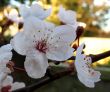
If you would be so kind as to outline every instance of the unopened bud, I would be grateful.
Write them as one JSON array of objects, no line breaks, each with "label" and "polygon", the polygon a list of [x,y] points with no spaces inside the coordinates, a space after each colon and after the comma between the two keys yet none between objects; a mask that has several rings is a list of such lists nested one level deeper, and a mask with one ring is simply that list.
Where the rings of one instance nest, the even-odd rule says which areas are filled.
[{"label": "unopened bud", "polygon": [[76,39],[77,39],[83,34],[84,30],[84,28],[82,26],[78,26],[76,32],[77,36]]},{"label": "unopened bud", "polygon": [[78,48],[77,44],[75,44],[71,47],[74,48],[76,50]]}]

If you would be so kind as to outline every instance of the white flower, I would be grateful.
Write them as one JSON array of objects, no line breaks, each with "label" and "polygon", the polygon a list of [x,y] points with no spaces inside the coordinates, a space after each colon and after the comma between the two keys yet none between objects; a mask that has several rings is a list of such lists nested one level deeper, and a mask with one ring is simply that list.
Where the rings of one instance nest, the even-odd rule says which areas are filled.
[{"label": "white flower", "polygon": [[[30,35],[28,34],[35,33],[40,30],[44,31],[47,30],[52,30],[55,26],[53,23],[41,20],[34,16],[31,16],[27,18],[24,20],[24,23],[23,30],[26,31],[25,34]],[[39,35],[39,37],[40,37],[40,36]]]},{"label": "white flower", "polygon": [[28,18],[26,17],[34,16],[42,20],[48,17],[51,13],[52,9],[51,8],[47,10],[45,10],[37,3],[35,3],[30,6],[30,7],[22,4],[19,8],[19,9],[21,16],[23,16],[24,19]]},{"label": "white flower", "polygon": [[17,10],[16,9],[12,9],[8,14],[6,11],[4,13],[6,17],[14,22],[18,23],[22,23],[23,21],[22,17],[20,17]]},{"label": "white flower", "polygon": [[60,20],[61,21],[66,24],[73,26],[75,28],[77,28],[78,24],[77,20],[75,19],[77,19],[76,16],[76,12],[75,12],[71,10],[66,10],[61,6],[60,5],[60,9],[58,15],[58,16]]},{"label": "white flower", "polygon": [[78,77],[81,82],[86,86],[92,88],[95,86],[95,82],[101,81],[100,80],[100,75],[101,75],[99,71],[95,71],[91,66],[92,61],[91,57],[87,56],[83,54],[82,53],[83,47],[84,49],[84,44],[83,44],[79,46],[76,52],[76,56],[75,65],[77,72]]},{"label": "white flower", "polygon": [[12,55],[12,51],[11,53],[12,48],[10,44],[9,44],[2,46],[0,49],[0,86],[1,84],[1,83],[8,74],[11,73],[10,69],[6,66],[9,61],[10,59],[11,61]]},{"label": "white flower", "polygon": [[9,44],[2,46],[0,49],[0,66],[5,65],[9,62],[10,59],[11,61],[12,55],[12,51],[11,53],[12,47],[10,44]]},{"label": "white flower", "polygon": [[[52,29],[46,30],[39,30],[40,24],[39,25],[39,26],[35,23],[36,18],[33,17],[32,17],[32,21],[30,17],[28,23],[30,25],[25,25],[24,23],[25,29],[23,32],[19,32],[11,41],[11,45],[13,46],[14,50],[18,52],[18,53],[22,55],[26,55],[26,59],[24,65],[27,72],[30,77],[35,78],[40,78],[45,75],[46,70],[48,66],[48,59],[50,59],[60,61],[66,60],[72,56],[73,54],[74,49],[70,47],[70,43],[71,43],[75,40],[76,36],[76,33],[71,26],[65,25],[59,26]],[[40,23],[38,21],[36,22]],[[41,25],[42,27],[42,22]],[[36,24],[36,26],[34,25]],[[34,21],[33,19],[34,18]]]},{"label": "white flower", "polygon": [[11,92],[18,89],[25,87],[25,84],[22,82],[14,82],[13,84],[13,78],[11,76],[7,76],[4,80],[2,84],[2,88],[3,87],[11,86],[11,89],[9,89],[9,92]]}]

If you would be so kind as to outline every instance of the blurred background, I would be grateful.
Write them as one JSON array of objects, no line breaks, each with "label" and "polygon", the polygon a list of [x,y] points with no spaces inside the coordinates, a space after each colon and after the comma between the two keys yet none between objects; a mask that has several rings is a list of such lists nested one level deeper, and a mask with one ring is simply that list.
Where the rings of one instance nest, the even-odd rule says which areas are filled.
[{"label": "blurred background", "polygon": [[[84,27],[85,29],[85,30],[81,38],[80,43],[84,43],[83,42],[86,44],[85,53],[88,54],[96,54],[104,52],[108,50],[110,50],[110,0],[37,0],[38,1],[38,3],[46,9],[47,9],[52,6],[53,10],[53,11],[50,17],[47,18],[47,20],[53,22],[57,25],[60,25],[61,23],[58,18],[57,15],[57,14],[59,10],[59,6],[62,5],[67,9],[69,9],[73,10],[77,12],[77,19],[80,25]],[[82,92],[104,92],[109,92],[110,82],[110,57],[108,57],[106,58],[101,60],[94,64],[93,64],[95,69],[100,70],[102,73],[102,80],[104,81],[99,82],[99,84],[95,87],[97,88],[91,89],[85,88],[80,82],[76,80],[71,78],[73,76],[68,76],[60,80],[56,81],[53,83],[49,84],[42,88],[44,89],[43,91],[40,89],[37,91],[36,92],[80,92],[79,88],[85,91]],[[10,11],[14,13],[14,12],[18,11],[18,8],[17,8],[20,4],[21,3],[28,5],[31,5],[32,2],[36,0],[0,0],[0,45],[2,45],[10,42],[8,41],[19,31],[22,26],[17,23],[10,21],[6,16]],[[72,81],[73,81],[73,83],[69,83]],[[66,85],[62,85],[62,83],[64,84]]]}]

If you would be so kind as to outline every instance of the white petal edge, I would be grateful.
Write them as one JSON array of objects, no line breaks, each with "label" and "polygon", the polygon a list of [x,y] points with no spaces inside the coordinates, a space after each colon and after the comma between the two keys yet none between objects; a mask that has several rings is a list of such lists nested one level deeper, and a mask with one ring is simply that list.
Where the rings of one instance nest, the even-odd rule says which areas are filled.
[{"label": "white petal edge", "polygon": [[10,44],[8,44],[3,46],[0,48],[0,66],[5,64],[6,65],[9,61],[10,59],[11,61],[12,55],[12,51],[11,53],[12,47]]},{"label": "white petal edge", "polygon": [[86,87],[93,88],[95,87],[95,83],[93,81],[89,80],[85,77],[81,76],[83,75],[78,75],[78,79],[79,79],[81,83],[83,83]]},{"label": "white petal edge", "polygon": [[3,45],[0,49],[3,49],[1,50],[8,52],[6,51],[11,51],[12,49],[12,48],[11,44],[6,44],[8,45]]},{"label": "white petal edge", "polygon": [[34,51],[28,52],[27,57],[26,55],[26,59],[24,63],[24,66],[29,77],[30,76],[32,78],[40,78],[44,76],[46,72],[47,68],[49,65],[48,66],[48,61],[44,53],[40,53],[40,52],[36,50]]},{"label": "white petal edge", "polygon": [[63,43],[67,43],[69,45],[75,40],[76,36],[76,29],[72,29],[74,28],[68,25],[61,25],[63,26],[59,26],[55,28],[53,32],[50,36],[48,40],[48,43],[53,44],[58,44],[55,42],[60,42],[59,45],[61,43],[63,46]]},{"label": "white petal edge", "polygon": [[77,55],[78,57],[82,55],[82,52],[85,45],[83,42],[77,49],[76,52],[76,57],[77,59]]},{"label": "white petal edge", "polygon": [[7,86],[12,85],[13,81],[13,78],[11,76],[7,76],[5,80],[4,79],[2,86],[3,84],[3,87]]},{"label": "white petal edge", "polygon": [[25,20],[24,21],[24,28],[23,26],[24,31],[27,31],[25,33],[29,35],[37,33],[35,34],[38,34],[38,37],[41,32],[38,31],[44,31],[46,26],[45,24],[46,23],[34,16],[31,16],[29,17]]},{"label": "white petal edge", "polygon": [[[30,10],[31,15],[36,17],[42,20],[43,20],[49,16],[51,14],[52,8],[45,10],[39,5],[39,4],[35,3],[31,5]],[[38,11],[39,11],[39,12],[38,13]]]},{"label": "white petal edge", "polygon": [[31,49],[33,45],[32,46],[32,41],[31,40],[28,36],[24,36],[26,35],[22,32],[17,33],[14,37],[14,38],[11,39],[10,43],[15,51],[20,54],[22,55],[26,55],[27,51]]},{"label": "white petal edge", "polygon": [[25,83],[21,82],[14,82],[11,86],[11,90],[9,91],[12,91],[25,87]]},{"label": "white petal edge", "polygon": [[28,17],[29,15],[30,17],[30,14],[29,7],[23,4],[22,4],[18,7],[19,9],[19,11],[21,15],[24,19]]},{"label": "white petal edge", "polygon": [[54,49],[50,49],[50,51],[47,51],[46,54],[47,58],[53,60],[59,61],[63,61],[68,59],[73,56],[73,53],[74,49],[69,46],[63,46],[65,47],[54,48],[56,49],[52,48]]},{"label": "white petal edge", "polygon": [[59,19],[63,22],[67,24],[75,25],[74,24],[76,25],[77,21],[76,23],[76,13],[74,11],[70,10],[65,10],[61,5],[60,8],[58,15]]}]

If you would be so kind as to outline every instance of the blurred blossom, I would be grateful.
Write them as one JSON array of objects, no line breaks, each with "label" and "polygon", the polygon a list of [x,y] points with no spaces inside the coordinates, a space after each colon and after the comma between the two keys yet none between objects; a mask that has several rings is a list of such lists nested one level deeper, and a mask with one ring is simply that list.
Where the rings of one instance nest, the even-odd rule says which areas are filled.
[{"label": "blurred blossom", "polygon": [[18,32],[19,32],[18,25],[16,24],[14,24],[9,27],[10,31],[10,35],[13,36]]},{"label": "blurred blossom", "polygon": [[71,10],[65,10],[61,5],[60,7],[60,11],[59,9],[58,17],[60,20],[61,21],[65,24],[67,24],[71,26],[76,29],[78,27],[78,23],[76,19],[77,19],[76,14],[76,12]]},{"label": "blurred blossom", "polygon": [[4,20],[3,19],[3,13],[0,12],[0,21]]},{"label": "blurred blossom", "polygon": [[10,0],[10,4],[15,6],[19,7],[21,4],[15,0]]},{"label": "blurred blossom", "polygon": [[[25,84],[23,82],[13,82],[13,78],[11,76],[6,76],[6,78],[3,81],[1,86],[2,88],[1,88],[1,92],[3,91],[4,92],[4,90],[6,90],[7,89],[7,91],[6,92],[12,92],[12,91],[25,87]],[[9,87],[8,90],[7,87]],[[10,86],[10,87],[9,86]]]},{"label": "blurred blossom", "polygon": [[94,5],[100,6],[105,5],[110,6],[110,0],[94,0]]},{"label": "blurred blossom", "polygon": [[[46,10],[45,11],[43,7],[42,7],[37,3],[33,3],[30,7],[25,5],[24,4],[20,5],[19,9],[21,16],[25,19],[31,16],[33,16],[39,19],[43,20],[49,16],[51,14],[52,8]],[[39,11],[39,12],[38,13],[38,11]]]},{"label": "blurred blossom", "polygon": [[78,25],[84,27],[82,28],[86,28],[86,23],[82,22],[78,22]]},{"label": "blurred blossom", "polygon": [[14,22],[18,23],[23,22],[23,21],[22,17],[20,17],[17,10],[15,9],[11,9],[8,14],[7,10],[4,10],[4,14],[6,17]]},{"label": "blurred blossom", "polygon": [[10,44],[9,44],[2,46],[0,49],[0,90],[2,86],[2,83],[7,76],[7,75],[11,73],[11,71],[7,66],[7,65],[11,59],[12,57],[12,51],[11,53],[12,48]]}]

